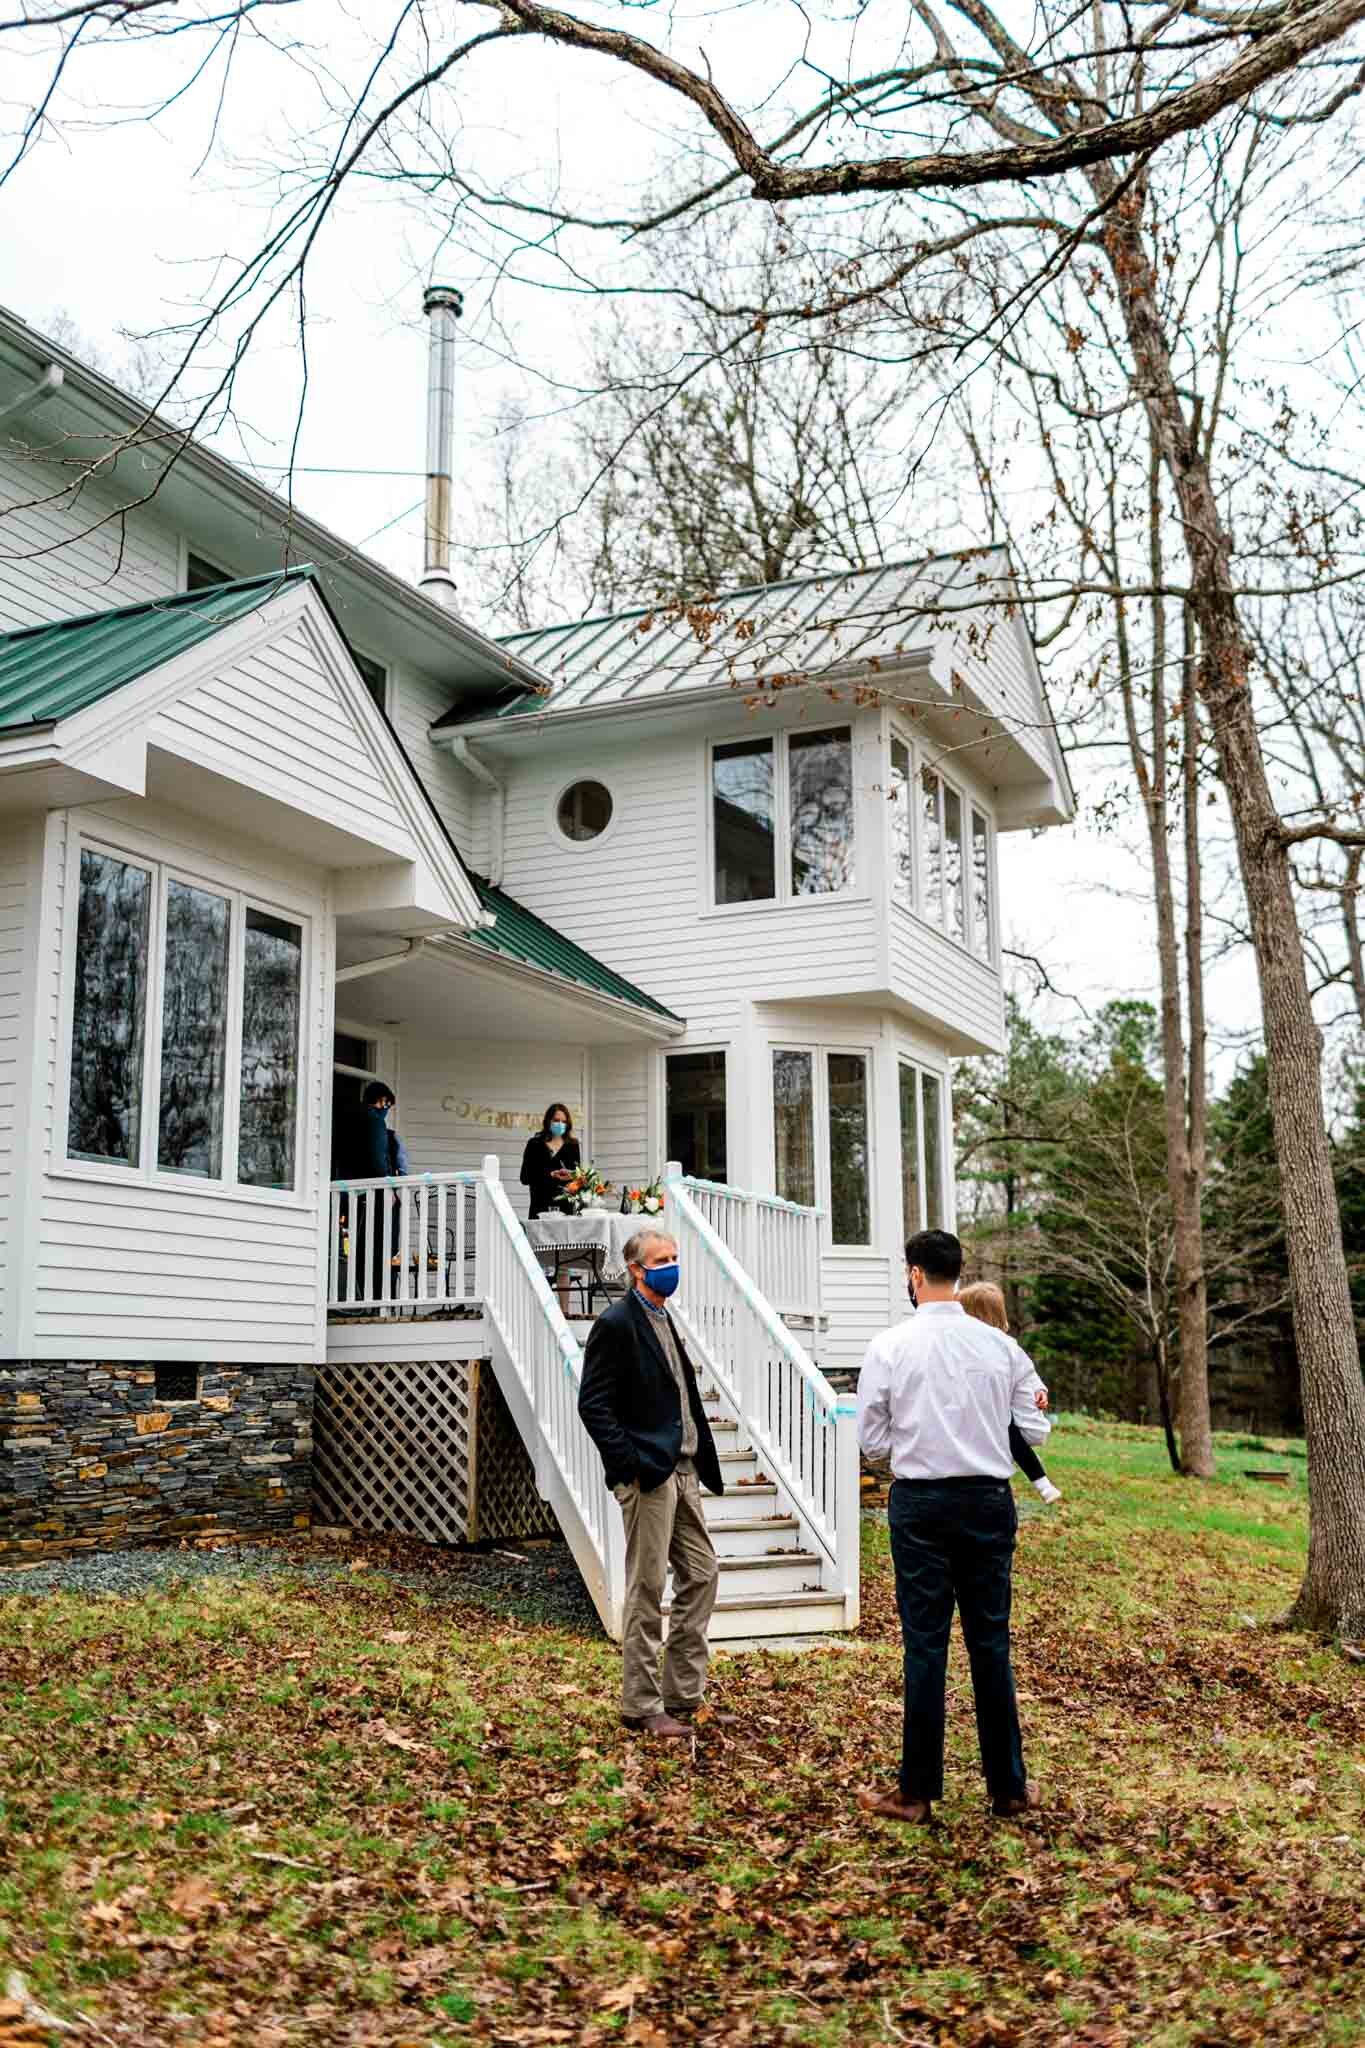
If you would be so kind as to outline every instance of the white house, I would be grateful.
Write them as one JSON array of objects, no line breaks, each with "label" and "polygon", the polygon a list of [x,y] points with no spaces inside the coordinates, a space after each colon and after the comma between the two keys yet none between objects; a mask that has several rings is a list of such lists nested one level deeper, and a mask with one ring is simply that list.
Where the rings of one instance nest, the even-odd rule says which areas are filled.
[{"label": "white house", "polygon": [[[353,1403],[395,1402],[418,1431],[470,1360],[488,1359],[535,1475],[612,1627],[619,1601],[619,1525],[573,1408],[581,1332],[563,1323],[517,1218],[520,1150],[552,1097],[570,1103],[586,1154],[622,1186],[680,1167],[667,1199],[688,1268],[679,1310],[731,1442],[723,1632],[848,1624],[856,1615],[856,1480],[850,1421],[830,1381],[902,1307],[905,1231],[953,1217],[949,1059],[1001,1046],[1000,855],[1011,833],[1067,819],[1070,788],[1002,551],[732,593],[690,610],[594,619],[492,643],[453,611],[438,524],[423,586],[410,586],[295,512],[7,314],[0,317],[0,1554],[307,1518],[314,1393],[338,1372]],[[345,1197],[393,1215],[395,1265],[369,1315],[329,1166],[333,1101],[370,1074],[395,1087],[411,1180]],[[412,1471],[439,1495],[432,1446],[389,1432],[388,1465],[367,1477],[368,1520],[382,1525]]]}]

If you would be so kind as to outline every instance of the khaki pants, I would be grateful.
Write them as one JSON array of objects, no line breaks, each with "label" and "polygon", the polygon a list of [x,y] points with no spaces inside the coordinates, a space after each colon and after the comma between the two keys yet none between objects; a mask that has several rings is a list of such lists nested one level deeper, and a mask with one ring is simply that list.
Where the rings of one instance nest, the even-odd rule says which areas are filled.
[{"label": "khaki pants", "polygon": [[[718,1565],[704,1516],[700,1486],[689,1459],[660,1486],[645,1493],[635,1486],[622,1503],[626,1540],[626,1584],[623,1637],[623,1714],[633,1718],[697,1707],[704,1694],[709,1661],[706,1629],[717,1597]],[[668,1566],[673,1570],[673,1601],[660,1685],[662,1607]]]}]

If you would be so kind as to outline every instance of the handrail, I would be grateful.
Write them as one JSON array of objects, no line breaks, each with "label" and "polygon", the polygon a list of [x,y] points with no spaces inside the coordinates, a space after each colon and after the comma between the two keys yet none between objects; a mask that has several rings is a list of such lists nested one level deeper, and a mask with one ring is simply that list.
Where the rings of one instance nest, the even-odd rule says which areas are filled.
[{"label": "handrail", "polygon": [[473,1236],[474,1194],[480,1176],[473,1171],[331,1180],[328,1187],[327,1310],[376,1310],[380,1312],[443,1309],[470,1303],[477,1298]]},{"label": "handrail", "polygon": [[606,1484],[601,1458],[577,1413],[584,1357],[506,1194],[496,1155],[488,1155],[478,1181],[479,1263],[484,1311],[497,1342],[491,1347],[495,1373],[534,1464],[538,1492],[552,1507],[609,1634],[620,1636],[625,1590],[624,1524]]},{"label": "handrail", "polygon": [[732,1183],[715,1181],[696,1175],[682,1175],[683,1182],[689,1189],[698,1189],[734,1197],[741,1200],[817,1219],[824,1217],[828,1212],[817,1206],[801,1204],[775,1194],[744,1189]]},{"label": "handrail", "polygon": [[834,1571],[850,1620],[857,1617],[860,1537],[855,1402],[839,1395],[704,1214],[676,1163],[670,1163],[664,1181],[670,1224],[685,1248],[703,1251],[711,1272],[689,1265],[689,1280],[675,1311],[758,1454]]},{"label": "handrail", "polygon": [[683,1175],[683,1183],[696,1198],[696,1205],[728,1247],[740,1267],[752,1277],[762,1293],[782,1317],[818,1322],[822,1306],[820,1210],[771,1194],[755,1194],[732,1185]]}]

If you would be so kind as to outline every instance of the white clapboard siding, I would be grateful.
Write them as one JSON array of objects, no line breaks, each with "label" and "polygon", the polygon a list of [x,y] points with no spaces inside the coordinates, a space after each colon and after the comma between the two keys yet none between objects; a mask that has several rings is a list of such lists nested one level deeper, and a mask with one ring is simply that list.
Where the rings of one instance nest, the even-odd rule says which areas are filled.
[{"label": "white clapboard siding", "polygon": [[16,1197],[22,1200],[22,1189],[16,1190],[18,1119],[26,1106],[26,1088],[21,1084],[20,1073],[27,1037],[25,1011],[28,995],[31,925],[36,913],[42,828],[35,820],[8,826],[0,837],[0,1332],[6,1331],[13,1304],[12,1269]]},{"label": "white clapboard siding", "polygon": [[375,771],[373,759],[349,710],[315,652],[308,627],[302,622],[251,656],[223,670],[164,709],[153,723],[153,741],[248,787],[262,791],[341,828],[349,828],[409,859],[416,856],[416,844],[392,796]]},{"label": "white clapboard siding", "polygon": [[404,666],[390,673],[387,712],[402,744],[444,825],[463,855],[481,872],[487,868],[487,848],[482,844],[479,792],[468,773],[447,750],[432,745],[429,727],[453,706],[454,687]]},{"label": "white clapboard siding", "polygon": [[1000,978],[994,967],[972,955],[914,913],[892,903],[889,932],[892,993],[914,1007],[927,1020],[940,1024],[955,1052],[993,1052],[1003,1049],[1005,1038],[1003,997]]},{"label": "white clapboard siding", "polygon": [[[525,1215],[528,1197],[519,1180],[522,1156],[532,1128],[512,1118],[534,1118],[536,1129],[551,1100],[566,1101],[574,1115],[586,1158],[596,1142],[587,1122],[586,1055],[580,1048],[555,1043],[403,1038],[399,1046],[398,1106],[393,1121],[405,1141],[412,1173],[476,1170],[490,1153],[498,1156],[503,1183],[518,1215]],[[504,1125],[457,1113],[465,1107],[508,1119]]]},{"label": "white clapboard siding", "polygon": [[593,1158],[617,1186],[646,1184],[663,1172],[662,1142],[655,1146],[658,1158],[651,1152],[650,1103],[652,1070],[659,1055],[645,1048],[599,1047],[593,1051],[591,1096]]},{"label": "white clapboard siding", "polygon": [[[17,1336],[20,1355],[32,1357],[320,1362],[325,1350],[318,1206],[326,1186],[324,1081],[330,1088],[333,965],[329,905],[322,874],[276,851],[243,844],[231,865],[224,865],[225,823],[147,807],[131,850],[185,865],[230,887],[247,872],[262,894],[308,919],[312,952],[301,1075],[303,1110],[298,1199],[273,1199],[244,1192],[82,1171],[67,1166],[61,993],[63,953],[74,943],[74,905],[64,914],[69,836],[83,822],[71,813],[52,813],[46,829],[38,1027],[48,1046],[43,1154],[34,1164],[36,1218],[24,1287],[25,1311]],[[126,815],[140,807],[119,805],[108,818],[92,813],[83,821],[99,837],[127,837]]]},{"label": "white clapboard siding", "polygon": [[[557,741],[511,767],[504,876],[508,891],[685,1019],[694,1042],[731,1037],[746,1001],[762,994],[845,997],[875,987],[878,971],[877,920],[871,893],[865,898],[734,909],[715,915],[703,895],[704,754],[700,738],[676,738],[653,749],[639,730],[630,745]],[[557,793],[579,775],[597,777],[609,786],[615,808],[611,829],[600,842],[569,850],[552,827]]]},{"label": "white clapboard siding", "polygon": [[[155,502],[119,514],[120,499],[100,486],[87,487],[77,497],[63,487],[66,475],[59,451],[49,459],[25,460],[11,451],[0,452],[0,632],[169,595],[179,587],[179,544],[177,534],[157,517]],[[42,439],[39,415],[35,417],[35,439]]]},{"label": "white clapboard siding", "polygon": [[893,1306],[891,1284],[892,1259],[879,1255],[842,1255],[836,1251],[827,1253],[822,1261],[822,1308],[828,1327],[815,1346],[821,1368],[859,1368],[871,1338],[886,1328],[901,1311],[898,1304]]}]

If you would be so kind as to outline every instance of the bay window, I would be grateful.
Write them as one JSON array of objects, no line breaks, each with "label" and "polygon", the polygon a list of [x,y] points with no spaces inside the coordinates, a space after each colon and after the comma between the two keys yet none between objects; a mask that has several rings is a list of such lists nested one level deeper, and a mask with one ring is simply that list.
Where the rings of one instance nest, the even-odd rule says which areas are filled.
[{"label": "bay window", "polygon": [[162,864],[83,844],[79,861],[79,898],[73,981],[66,1157],[202,1182],[291,1191],[298,1185],[298,1139],[305,928],[303,922],[252,901],[243,892],[190,879]]},{"label": "bay window", "polygon": [[[920,908],[923,917],[984,960],[992,961],[995,941],[994,891],[991,828],[986,815],[969,801],[931,765],[922,764],[916,783],[919,806]],[[891,746],[892,835],[892,898],[910,908],[914,900],[910,876],[912,831],[907,804],[902,805],[900,789],[910,786],[908,747],[893,735]]]},{"label": "bay window", "polygon": [[845,892],[855,887],[855,799],[852,728],[848,725],[717,744],[710,753],[714,899],[717,904],[814,898]]},{"label": "bay window", "polygon": [[869,1058],[865,1053],[773,1048],[772,1059],[775,1189],[782,1198],[808,1206],[826,1205],[830,1220],[830,1240],[836,1246],[865,1246],[871,1243],[871,1167],[869,1113]]},{"label": "bay window", "polygon": [[904,1235],[907,1239],[921,1229],[945,1228],[948,1209],[944,1169],[944,1090],[941,1077],[902,1060],[899,1070],[900,1120]]}]

